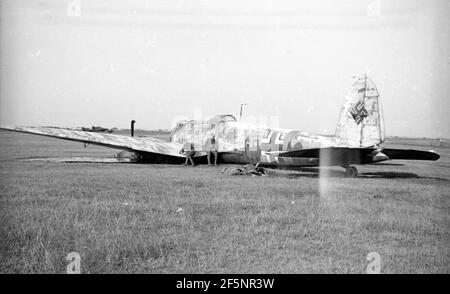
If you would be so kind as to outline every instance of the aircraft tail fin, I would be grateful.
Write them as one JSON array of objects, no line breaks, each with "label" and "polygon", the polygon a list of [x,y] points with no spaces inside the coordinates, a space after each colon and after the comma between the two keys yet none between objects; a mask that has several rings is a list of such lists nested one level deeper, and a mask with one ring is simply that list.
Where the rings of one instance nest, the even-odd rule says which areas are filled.
[{"label": "aircraft tail fin", "polygon": [[335,134],[336,137],[344,141],[351,146],[360,147],[367,147],[377,145],[383,142],[385,138],[384,125],[384,119],[382,109],[379,100],[379,94],[374,82],[365,75],[356,77],[345,100],[344,104],[341,110]]}]

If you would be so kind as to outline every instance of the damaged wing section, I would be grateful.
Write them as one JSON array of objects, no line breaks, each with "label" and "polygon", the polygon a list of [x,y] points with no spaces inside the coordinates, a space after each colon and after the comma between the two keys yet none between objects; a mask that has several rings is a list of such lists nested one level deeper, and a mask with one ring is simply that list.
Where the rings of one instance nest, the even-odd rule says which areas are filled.
[{"label": "damaged wing section", "polygon": [[180,154],[181,144],[174,142],[167,142],[158,139],[147,137],[131,137],[106,133],[101,133],[46,127],[2,127],[1,129],[12,131],[32,134],[56,138],[103,146],[132,152],[141,159],[145,161],[159,163],[177,163],[182,162],[184,155]]}]

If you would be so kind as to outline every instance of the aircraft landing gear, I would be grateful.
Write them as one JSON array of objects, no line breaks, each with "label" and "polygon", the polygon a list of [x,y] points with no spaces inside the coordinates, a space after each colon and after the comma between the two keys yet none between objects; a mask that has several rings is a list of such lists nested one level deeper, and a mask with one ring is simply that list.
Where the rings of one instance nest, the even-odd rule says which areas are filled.
[{"label": "aircraft landing gear", "polygon": [[357,177],[358,175],[358,171],[356,167],[351,166],[347,166],[343,168],[345,168],[345,173],[346,177]]}]

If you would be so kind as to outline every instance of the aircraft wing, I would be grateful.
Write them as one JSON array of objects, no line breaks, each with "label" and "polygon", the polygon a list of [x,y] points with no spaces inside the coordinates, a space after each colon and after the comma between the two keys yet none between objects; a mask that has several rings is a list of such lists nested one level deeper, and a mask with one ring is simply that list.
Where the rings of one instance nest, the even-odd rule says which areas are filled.
[{"label": "aircraft wing", "polygon": [[439,159],[440,157],[437,153],[430,151],[426,151],[407,149],[409,150],[397,149],[383,149],[382,152],[387,155],[390,159],[409,160],[431,160],[435,161]]},{"label": "aircraft wing", "polygon": [[393,159],[416,160],[436,160],[441,157],[436,153],[431,151],[426,151],[407,149],[394,149],[372,148],[360,148],[338,147],[327,147],[325,148],[303,149],[279,153],[277,157],[306,158],[317,158],[321,160],[321,164],[328,165],[359,164],[364,164]]},{"label": "aircraft wing", "polygon": [[159,155],[171,157],[183,158],[185,156],[179,153],[182,146],[178,143],[168,142],[154,138],[146,137],[131,137],[107,133],[101,133],[49,127],[0,127],[0,129],[45,136],[97,145],[130,151],[144,152],[156,155]]}]

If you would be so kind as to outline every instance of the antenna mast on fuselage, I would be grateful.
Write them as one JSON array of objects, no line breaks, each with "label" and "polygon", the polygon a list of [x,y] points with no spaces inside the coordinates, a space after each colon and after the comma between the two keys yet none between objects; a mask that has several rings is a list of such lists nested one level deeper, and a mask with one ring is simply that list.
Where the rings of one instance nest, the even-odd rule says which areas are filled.
[{"label": "antenna mast on fuselage", "polygon": [[[362,102],[363,108],[365,105],[365,101],[367,86],[367,74],[364,74],[365,80],[363,96]],[[363,137],[364,123],[365,125],[364,120],[365,119],[363,116],[363,119],[361,123],[360,140],[360,147],[362,147],[363,139]]]},{"label": "antenna mast on fuselage", "polygon": [[239,120],[243,119],[242,118],[243,110],[243,106],[244,106],[248,105],[245,103],[243,104],[241,104],[240,107],[240,115]]}]

